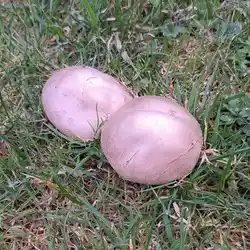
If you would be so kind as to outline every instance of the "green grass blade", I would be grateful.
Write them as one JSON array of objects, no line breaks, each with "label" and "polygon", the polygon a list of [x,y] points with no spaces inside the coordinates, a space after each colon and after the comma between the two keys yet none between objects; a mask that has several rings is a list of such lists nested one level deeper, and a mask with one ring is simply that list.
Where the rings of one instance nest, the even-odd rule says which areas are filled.
[{"label": "green grass blade", "polygon": [[97,29],[99,20],[97,16],[91,6],[89,2],[87,1],[89,0],[81,0],[81,4],[82,8],[86,8],[87,12],[88,12],[91,24],[92,29],[95,31]]}]

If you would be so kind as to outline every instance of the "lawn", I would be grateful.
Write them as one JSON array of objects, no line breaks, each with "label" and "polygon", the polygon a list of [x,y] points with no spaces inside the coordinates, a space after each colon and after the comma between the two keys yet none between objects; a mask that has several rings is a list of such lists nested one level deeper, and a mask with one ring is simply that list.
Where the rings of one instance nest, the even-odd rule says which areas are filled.
[{"label": "lawn", "polygon": [[[49,0],[24,0],[21,2],[0,4],[0,137],[0,249],[39,249],[43,250],[66,249],[180,250],[250,249],[250,56],[250,1],[236,0],[195,0],[191,1],[131,0]],[[108,164],[101,150],[99,141],[88,143],[73,141],[59,133],[48,121],[43,113],[40,96],[43,85],[54,70],[71,65],[85,65],[92,66],[117,78],[137,95],[171,95],[194,115],[200,123],[204,138],[204,146],[200,159],[192,173],[184,179],[159,186],[140,185],[122,180]]]}]

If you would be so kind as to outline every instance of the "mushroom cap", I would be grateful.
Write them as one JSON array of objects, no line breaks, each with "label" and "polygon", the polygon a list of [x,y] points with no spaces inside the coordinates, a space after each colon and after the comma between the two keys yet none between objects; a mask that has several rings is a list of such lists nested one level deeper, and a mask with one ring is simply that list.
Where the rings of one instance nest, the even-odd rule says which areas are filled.
[{"label": "mushroom cap", "polygon": [[67,136],[75,139],[86,140],[93,140],[100,125],[114,112],[133,98],[127,91],[125,87],[118,82],[115,78],[96,69],[91,67],[72,66],[55,71],[45,84],[42,93],[42,102],[44,111],[47,117],[54,126],[61,132]]},{"label": "mushroom cap", "polygon": [[112,167],[123,179],[142,184],[153,184],[151,185],[165,184],[171,181],[183,178],[191,172],[195,166],[199,158],[202,145],[202,134],[200,126],[196,119],[185,109],[172,99],[158,96],[142,96],[134,99],[122,107],[115,113],[109,117],[109,119],[102,128],[101,141],[101,146],[104,154]]}]

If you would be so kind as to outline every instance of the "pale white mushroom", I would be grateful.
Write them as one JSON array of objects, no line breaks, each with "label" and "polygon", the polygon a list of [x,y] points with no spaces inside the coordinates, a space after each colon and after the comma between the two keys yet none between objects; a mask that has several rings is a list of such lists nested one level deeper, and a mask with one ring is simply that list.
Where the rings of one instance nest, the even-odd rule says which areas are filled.
[{"label": "pale white mushroom", "polygon": [[74,66],[61,69],[53,73],[44,86],[42,93],[42,102],[45,114],[52,124],[62,133],[69,137],[82,140],[92,140],[96,137],[96,133],[101,124],[114,112],[127,102],[133,99],[125,87],[118,82],[115,78],[96,69],[89,67]]},{"label": "pale white mushroom", "polygon": [[200,126],[196,119],[185,109],[172,99],[163,97],[151,96],[145,96],[136,98],[127,103],[111,116],[102,128],[101,141],[101,146],[104,154],[113,168],[123,179],[142,184],[165,184],[171,181],[183,178],[191,172],[195,166],[199,158],[202,146],[202,134]]}]

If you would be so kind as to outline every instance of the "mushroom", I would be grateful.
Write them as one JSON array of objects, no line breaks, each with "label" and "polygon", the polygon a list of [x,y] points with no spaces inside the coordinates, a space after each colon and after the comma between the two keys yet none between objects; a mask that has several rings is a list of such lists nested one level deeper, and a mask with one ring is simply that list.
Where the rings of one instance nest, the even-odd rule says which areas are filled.
[{"label": "mushroom", "polygon": [[200,126],[196,119],[185,109],[172,99],[158,96],[145,96],[136,98],[122,106],[118,111],[111,115],[102,128],[101,137],[101,145],[103,153],[115,171],[125,180],[142,184],[150,184],[155,185],[168,183],[168,182],[183,178],[191,172],[195,166],[199,158],[202,146],[202,134]]},{"label": "mushroom", "polygon": [[54,72],[44,85],[42,93],[42,103],[45,114],[50,121],[60,132],[69,137],[86,141],[95,139],[100,126],[108,117],[127,102],[133,99],[133,98],[124,86],[119,83],[115,78],[96,69],[91,67],[71,66]]}]

